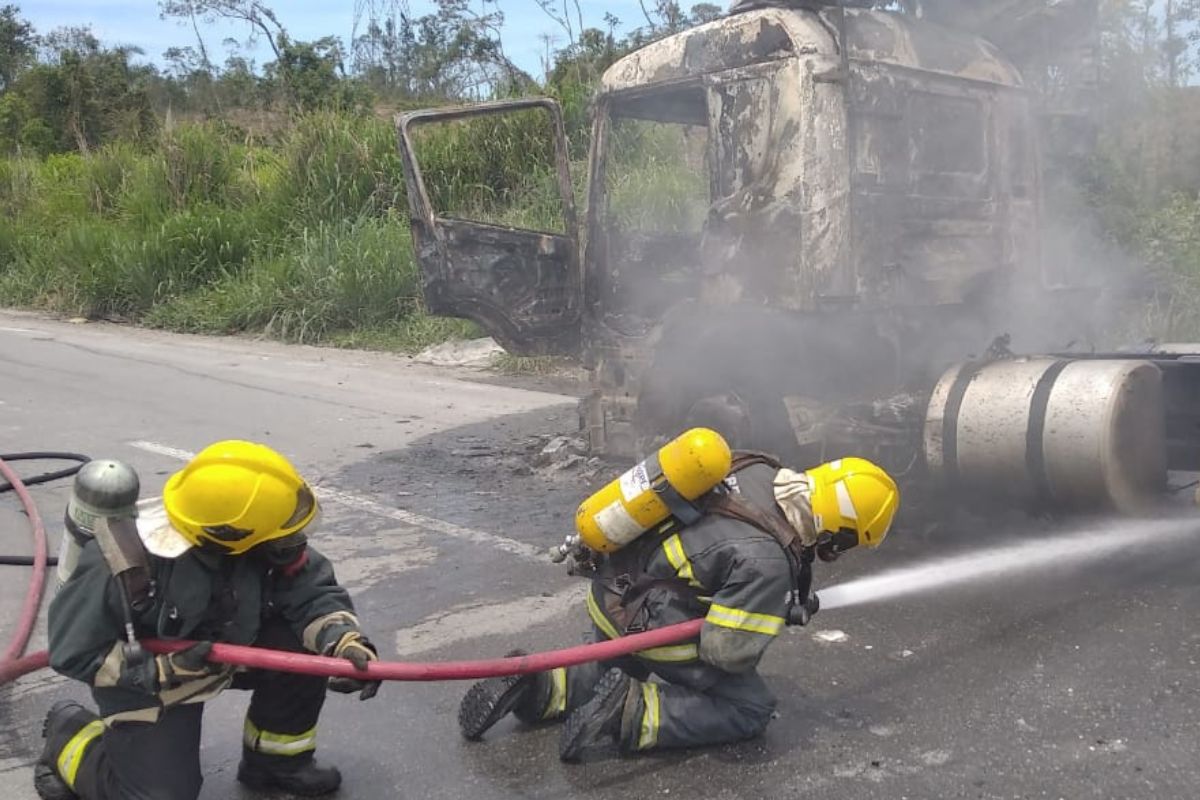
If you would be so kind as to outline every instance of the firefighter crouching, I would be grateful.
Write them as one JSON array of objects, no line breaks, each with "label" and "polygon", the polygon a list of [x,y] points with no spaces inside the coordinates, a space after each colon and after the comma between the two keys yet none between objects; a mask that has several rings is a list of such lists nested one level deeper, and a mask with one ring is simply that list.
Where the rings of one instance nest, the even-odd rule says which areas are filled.
[{"label": "firefighter crouching", "polygon": [[[459,721],[464,737],[475,740],[510,712],[525,723],[564,719],[559,748],[563,761],[575,761],[592,746],[614,742],[623,753],[718,744],[754,737],[765,731],[777,702],[756,668],[766,649],[789,622],[805,625],[816,604],[810,592],[813,557],[828,561],[856,546],[877,547],[887,534],[900,502],[895,483],[882,469],[863,459],[845,458],[802,473],[789,470],[766,456],[744,454],[726,461],[729,476],[691,504],[660,482],[657,491],[672,507],[668,520],[605,556],[579,546],[594,577],[586,605],[597,636],[609,639],[703,617],[705,623],[697,641],[647,650],[613,663],[584,665],[526,676],[491,679],[474,684],[461,702]],[[621,478],[627,499],[635,495],[638,479]],[[609,503],[601,513],[614,520],[615,511]],[[638,515],[637,498],[624,509]]]},{"label": "firefighter crouching", "polygon": [[[137,475],[120,461],[90,462],[79,475],[66,517],[70,540],[60,560],[60,586],[49,608],[49,652],[54,670],[90,685],[98,715],[71,700],[53,705],[44,724],[45,746],[35,768],[35,788],[45,800],[196,800],[202,785],[199,755],[203,703],[229,687],[252,690],[237,779],[249,788],[313,796],[334,792],[342,782],[339,771],[314,762],[318,718],[328,689],[373,697],[379,682],[324,678],[254,670],[242,671],[207,661],[213,641],[343,657],[362,670],[378,656],[361,632],[348,592],[337,583],[331,563],[307,544],[306,530],[319,510],[311,489],[286,459],[265,445],[226,440],[206,448],[166,483],[161,507],[136,515]],[[198,644],[176,654],[155,656],[139,648],[138,637],[198,640]]]}]

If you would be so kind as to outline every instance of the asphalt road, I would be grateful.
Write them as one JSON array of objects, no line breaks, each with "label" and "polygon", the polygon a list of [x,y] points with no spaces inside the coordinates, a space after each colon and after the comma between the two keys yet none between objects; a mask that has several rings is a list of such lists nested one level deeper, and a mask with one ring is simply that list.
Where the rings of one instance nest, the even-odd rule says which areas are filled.
[{"label": "asphalt road", "polygon": [[[321,725],[319,757],[343,767],[345,798],[802,798],[1195,798],[1200,786],[1200,631],[1193,619],[1200,604],[1200,543],[1167,547],[1148,545],[1096,568],[1032,575],[880,605],[822,613],[810,628],[788,630],[762,665],[780,700],[779,717],[762,739],[733,746],[621,760],[607,753],[576,767],[557,762],[554,728],[524,730],[505,722],[480,744],[461,741],[454,718],[464,684],[390,684],[370,703],[332,695]],[[388,657],[422,660],[496,655],[516,645],[541,649],[575,644],[585,626],[578,585],[539,555],[562,537],[588,481],[578,472],[530,473],[525,462],[532,436],[570,432],[575,424],[573,397],[504,385],[481,373],[422,367],[392,356],[229,339],[183,337],[102,325],[73,325],[0,312],[0,451],[70,450],[129,459],[143,475],[144,496],[152,496],[187,454],[220,437],[265,440],[289,455],[322,490],[324,513],[315,544],[334,558],[373,636]],[[30,783],[43,710],[59,696],[87,697],[81,687],[45,672],[0,690],[0,779],[5,799],[34,798]],[[1000,533],[964,526],[931,539],[900,530],[877,553],[853,554],[819,574],[818,586],[990,542]],[[250,797],[234,781],[246,695],[230,692],[208,705],[204,739],[205,799]],[[0,495],[0,531],[6,553],[28,553],[26,529],[11,494]],[[0,637],[7,633],[23,592],[23,569],[0,566]],[[68,487],[62,484],[34,490],[45,517],[56,529]],[[1033,526],[1006,535],[1053,535]]]}]

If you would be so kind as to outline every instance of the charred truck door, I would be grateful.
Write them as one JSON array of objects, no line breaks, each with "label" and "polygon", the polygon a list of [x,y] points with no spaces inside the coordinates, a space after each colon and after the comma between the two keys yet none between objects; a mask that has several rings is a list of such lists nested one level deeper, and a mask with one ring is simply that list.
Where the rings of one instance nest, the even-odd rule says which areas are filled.
[{"label": "charred truck door", "polygon": [[[509,352],[521,355],[573,354],[579,349],[581,283],[577,221],[568,164],[568,150],[560,106],[547,98],[484,104],[467,108],[417,111],[396,116],[401,157],[404,165],[413,237],[426,305],[431,313],[467,318],[477,322]],[[543,118],[554,149],[554,163],[546,166],[561,199],[562,226],[559,232],[512,227],[500,222],[474,221],[454,216],[454,211],[437,207],[431,198],[442,197],[428,189],[418,156],[417,127],[434,124],[450,125],[536,112]]]}]

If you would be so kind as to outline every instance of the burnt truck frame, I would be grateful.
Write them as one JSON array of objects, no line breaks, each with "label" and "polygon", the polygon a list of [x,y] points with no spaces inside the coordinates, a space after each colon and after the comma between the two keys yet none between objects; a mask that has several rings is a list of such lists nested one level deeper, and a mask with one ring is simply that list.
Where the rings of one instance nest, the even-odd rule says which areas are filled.
[{"label": "burnt truck frame", "polygon": [[[982,493],[1037,506],[1055,501],[1082,508],[1140,509],[1166,488],[1168,470],[1200,470],[1200,369],[1188,346],[1169,353],[1016,356],[1008,347],[1048,354],[1091,339],[1097,287],[1071,280],[1061,264],[1045,263],[1040,252],[1042,207],[1035,111],[1017,69],[983,39],[894,13],[807,3],[767,2],[650,44],[609,67],[594,100],[585,237],[580,234],[561,108],[553,99],[536,98],[399,114],[396,121],[416,255],[430,312],[474,319],[513,354],[578,356],[590,373],[592,392],[580,405],[581,424],[595,453],[641,455],[688,424],[710,424],[741,446],[766,449],[805,464],[849,452],[874,458],[920,487]],[[431,203],[416,153],[416,127],[532,110],[545,113],[553,138],[563,231],[525,230],[444,216]],[[612,208],[606,172],[614,165],[617,131],[630,120],[702,132],[708,208],[697,231],[631,229]],[[1094,421],[1089,429],[1066,432],[1052,421],[1065,414]],[[1003,402],[970,390],[991,380],[1011,391]]]}]

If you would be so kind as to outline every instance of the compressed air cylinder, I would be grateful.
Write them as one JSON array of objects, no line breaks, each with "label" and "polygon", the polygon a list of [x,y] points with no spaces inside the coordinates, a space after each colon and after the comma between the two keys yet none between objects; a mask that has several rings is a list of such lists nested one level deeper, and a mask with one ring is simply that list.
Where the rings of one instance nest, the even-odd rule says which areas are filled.
[{"label": "compressed air cylinder", "polygon": [[576,529],[583,543],[596,552],[613,553],[674,515],[687,525],[699,514],[691,503],[713,488],[728,475],[732,462],[731,450],[721,435],[711,429],[695,428],[683,434],[585,500],[576,512]]},{"label": "compressed air cylinder", "polygon": [[124,462],[108,459],[100,459],[86,462],[76,475],[67,505],[65,519],[68,530],[62,538],[56,574],[56,586],[62,586],[76,568],[84,542],[94,536],[96,526],[100,520],[118,517],[136,517],[140,485],[139,477],[134,469]]}]

